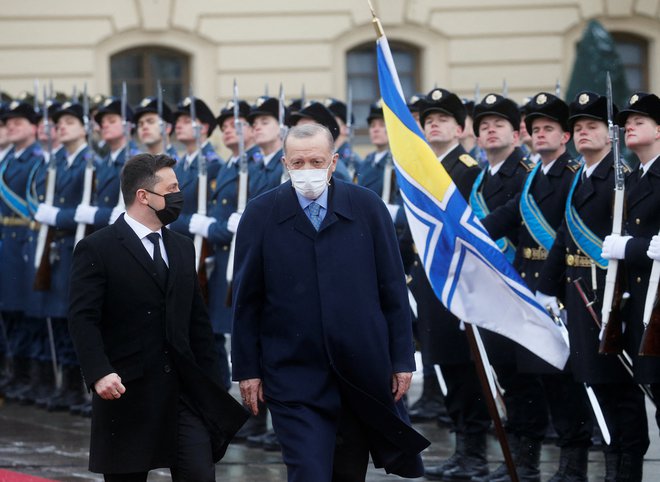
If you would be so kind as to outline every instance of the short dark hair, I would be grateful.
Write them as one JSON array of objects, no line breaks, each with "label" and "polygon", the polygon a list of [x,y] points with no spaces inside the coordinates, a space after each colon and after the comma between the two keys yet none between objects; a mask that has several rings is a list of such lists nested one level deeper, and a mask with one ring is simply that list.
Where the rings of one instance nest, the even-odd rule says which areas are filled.
[{"label": "short dark hair", "polygon": [[156,174],[161,169],[175,166],[176,162],[173,158],[163,154],[158,155],[154,155],[147,153],[141,153],[130,158],[125,164],[120,175],[121,190],[123,195],[125,206],[131,206],[135,200],[137,189],[143,189],[152,190],[160,179]]}]

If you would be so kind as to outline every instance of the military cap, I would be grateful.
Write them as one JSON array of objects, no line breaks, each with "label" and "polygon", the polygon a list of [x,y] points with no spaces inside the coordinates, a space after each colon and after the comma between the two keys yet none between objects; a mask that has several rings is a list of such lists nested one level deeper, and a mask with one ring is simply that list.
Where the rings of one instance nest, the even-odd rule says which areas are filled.
[{"label": "military cap", "polygon": [[34,93],[33,93],[26,91],[22,91],[16,96],[15,100],[19,100],[26,103],[33,105],[35,104],[35,100]]},{"label": "military cap", "polygon": [[498,94],[490,93],[485,96],[480,103],[475,105],[474,110],[474,120],[473,129],[476,136],[479,136],[479,129],[480,121],[484,116],[493,115],[502,117],[509,121],[515,131],[519,131],[520,127],[520,112],[516,103]]},{"label": "military cap", "polygon": [[528,97],[524,97],[519,105],[518,105],[521,116],[523,116],[527,114],[529,108],[529,104],[532,98]]},{"label": "military cap", "polygon": [[[109,114],[115,114],[120,116],[122,115],[121,106],[121,99],[117,97],[108,97],[99,107],[98,111],[95,113],[94,118],[97,124],[101,124],[102,119],[104,115]],[[133,112],[131,108],[127,104],[126,111],[127,121],[131,122],[133,118]]]},{"label": "military cap", "polygon": [[375,119],[384,119],[382,104],[382,99],[379,99],[378,101],[370,105],[369,109],[369,113],[367,119],[367,123],[369,124]]},{"label": "military cap", "polygon": [[286,106],[288,110],[292,112],[301,110],[303,107],[303,99],[301,98],[294,98],[296,99],[292,99],[290,103]]},{"label": "military cap", "polygon": [[530,134],[532,131],[533,120],[540,117],[544,117],[559,123],[564,131],[568,133],[568,122],[569,109],[566,103],[554,95],[546,92],[541,92],[532,97],[530,101],[526,104],[526,109],[525,126]]},{"label": "military cap", "polygon": [[[347,105],[339,99],[333,98],[327,98],[324,103],[325,107],[326,107],[333,113],[335,117],[339,117],[346,125],[348,121],[347,118]],[[351,114],[352,119],[350,120],[354,123],[355,122],[354,115],[355,114]]]},{"label": "military cap", "polygon": [[8,109],[9,103],[10,102],[0,101],[0,122],[4,123],[4,116]]},{"label": "military cap", "polygon": [[[569,128],[572,132],[575,122],[580,118],[590,118],[598,120],[606,124],[608,123],[607,106],[607,98],[592,92],[587,91],[579,92],[569,107],[569,115],[568,122]],[[613,104],[613,114],[615,118],[619,109]]]},{"label": "military cap", "polygon": [[319,102],[315,101],[310,101],[299,111],[295,112],[290,115],[291,124],[295,125],[303,118],[311,119],[317,123],[322,125],[328,128],[333,136],[333,140],[336,140],[339,135],[339,126],[333,113],[329,109]]},{"label": "military cap", "polygon": [[439,88],[435,88],[424,98],[420,107],[420,122],[423,127],[426,117],[433,112],[439,112],[453,117],[461,127],[465,127],[466,110],[465,106],[456,94],[450,92],[444,89]]},{"label": "military cap", "polygon": [[[278,120],[279,120],[279,100],[274,97],[269,97],[263,96],[258,98],[255,104],[251,109],[247,119],[251,123],[259,116],[271,116]],[[285,119],[287,114],[287,109],[285,109]]]},{"label": "military cap", "polygon": [[[215,117],[211,110],[204,101],[196,97],[194,98],[197,121],[209,125],[207,135],[210,136],[217,124]],[[176,111],[173,112],[172,117],[172,123],[176,123],[179,116],[184,115],[190,116],[190,108],[192,101],[191,97],[187,96],[181,101],[177,105]]]},{"label": "military cap", "polygon": [[21,117],[26,119],[33,124],[37,124],[39,119],[39,115],[35,110],[32,104],[24,101],[18,100],[12,100],[8,105],[3,115],[3,122],[10,118],[16,118]]},{"label": "military cap", "polygon": [[70,115],[76,117],[84,125],[84,112],[83,107],[80,103],[68,101],[63,103],[60,109],[56,111],[53,115],[53,120],[56,124],[62,116],[66,115]]},{"label": "military cap", "polygon": [[658,124],[660,124],[660,100],[657,95],[651,93],[637,92],[631,96],[625,108],[620,111],[616,117],[617,124],[624,128],[627,119],[630,114],[639,114],[650,117]]},{"label": "military cap", "polygon": [[5,103],[5,102],[8,103],[12,101],[13,100],[6,92],[2,91],[0,91],[0,102]]},{"label": "military cap", "polygon": [[[62,103],[55,99],[47,99],[46,102],[46,106],[48,113],[48,117],[52,119],[54,115],[57,111],[61,109],[62,105]],[[43,114],[40,108],[41,116],[43,116]]]},{"label": "military cap", "polygon": [[[226,119],[234,116],[234,100],[229,100],[226,104],[221,110],[219,115],[216,119],[219,127],[222,128],[222,125]],[[251,109],[249,104],[243,100],[238,100],[238,111],[239,117],[248,118]]]},{"label": "military cap", "polygon": [[[132,116],[133,121],[136,125],[142,115],[149,113],[153,113],[158,114],[158,99],[154,96],[149,96],[142,99],[138,106],[135,109]],[[162,120],[167,123],[172,123],[172,112],[170,107],[163,101],[162,104]]]},{"label": "military cap", "polygon": [[415,93],[408,99],[407,106],[410,112],[416,112],[421,113],[420,109],[422,108],[423,102],[425,98],[425,95],[421,93]]},{"label": "military cap", "polygon": [[462,102],[464,105],[466,109],[466,115],[470,117],[473,117],[474,113],[475,102],[472,100],[465,98],[461,98]]},{"label": "military cap", "polygon": [[103,105],[105,102],[107,98],[108,97],[104,95],[99,93],[100,94],[95,94],[90,100],[91,109],[93,110],[100,109]]}]

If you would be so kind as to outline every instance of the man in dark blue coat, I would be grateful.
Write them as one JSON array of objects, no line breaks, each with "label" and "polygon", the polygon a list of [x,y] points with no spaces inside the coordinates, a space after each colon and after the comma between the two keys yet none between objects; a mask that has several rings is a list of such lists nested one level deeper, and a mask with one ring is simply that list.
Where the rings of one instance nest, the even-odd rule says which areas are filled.
[{"label": "man in dark blue coat", "polygon": [[408,389],[414,368],[412,331],[402,263],[392,222],[385,206],[373,192],[331,178],[337,160],[330,132],[323,126],[312,124],[292,128],[286,137],[284,163],[292,180],[252,200],[242,217],[237,234],[232,352],[234,380],[239,381],[243,401],[256,413],[258,400],[265,400],[272,413],[273,424],[283,450],[289,481],[332,481],[343,475],[348,480],[364,480],[370,451],[375,466],[405,477],[420,477],[423,472],[419,453],[430,443],[410,427],[402,398]]}]

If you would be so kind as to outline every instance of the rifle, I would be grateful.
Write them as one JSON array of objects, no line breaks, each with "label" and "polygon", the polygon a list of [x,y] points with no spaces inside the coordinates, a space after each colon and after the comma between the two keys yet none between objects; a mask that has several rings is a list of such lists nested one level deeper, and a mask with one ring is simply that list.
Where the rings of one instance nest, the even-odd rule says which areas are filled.
[{"label": "rifle", "polygon": [[347,167],[349,174],[350,179],[355,183],[356,168],[355,163],[352,157],[352,147],[354,131],[353,130],[353,103],[352,88],[350,83],[348,87],[347,100],[346,125],[347,129],[347,143],[350,149],[351,157],[348,161],[348,165]]},{"label": "rifle", "polygon": [[[593,412],[602,434],[603,439],[608,446],[611,442],[611,436],[603,414],[602,409],[592,388],[585,382],[583,385],[590,403]],[[567,345],[570,346],[569,336],[567,328],[562,318],[554,314],[552,310],[546,307],[548,314],[560,331],[561,334]]]},{"label": "rifle", "polygon": [[[598,328],[601,329],[601,324],[597,314],[593,307],[597,300],[594,293],[589,290],[582,278],[578,278],[572,282],[578,292],[580,297],[584,303],[586,308],[592,319]],[[625,349],[623,349],[616,355],[625,371],[634,379],[633,364],[632,359]],[[653,394],[647,386],[643,384],[637,384],[640,389],[655,406],[655,400]]]},{"label": "rifle", "polygon": [[[40,224],[35,251],[34,265],[36,270],[33,288],[38,291],[46,291],[50,290],[51,284],[51,275],[50,248],[54,233],[47,224]],[[48,114],[47,100],[44,93],[43,112],[43,123],[44,129],[47,139],[47,145],[48,159],[47,170],[45,204],[52,206],[54,201],[57,167],[53,154],[52,127]]]},{"label": "rifle", "polygon": [[[122,84],[121,111],[122,123],[125,141],[126,157],[128,157],[130,146],[130,133],[131,127],[128,121],[127,116],[127,90],[126,83],[124,80]],[[120,185],[117,204],[114,209],[117,210],[125,210],[125,203]]]},{"label": "rifle", "polygon": [[556,97],[561,98],[561,86],[560,81],[558,78],[556,81],[555,89],[555,93]]},{"label": "rifle", "polygon": [[[239,169],[238,188],[237,211],[240,215],[244,212],[247,202],[248,180],[248,170],[247,159],[244,140],[243,126],[239,116],[239,100],[237,83],[234,79],[233,94],[233,108],[234,124],[239,143]],[[232,238],[226,271],[227,287],[226,305],[231,306],[232,298],[233,266],[234,262],[236,238],[235,232]]]},{"label": "rifle", "polygon": [[305,85],[303,82],[301,89],[301,109],[305,107],[306,103],[306,98]]},{"label": "rifle", "polygon": [[509,92],[508,83],[505,77],[503,80],[502,95],[503,97],[508,98]]},{"label": "rifle", "polygon": [[639,355],[646,356],[660,356],[660,305],[658,302],[658,289],[660,278],[660,261],[654,261],[650,275],[644,308],[643,320],[644,331],[641,342]]},{"label": "rifle", "polygon": [[161,82],[159,78],[157,81],[157,111],[159,122],[159,126],[161,134],[163,146],[163,154],[167,154],[168,143],[167,126],[163,118],[163,102]]},{"label": "rifle", "polygon": [[[598,353],[605,354],[620,354],[623,346],[622,331],[621,304],[624,299],[622,270],[619,270],[619,260],[612,259],[608,261],[602,308],[602,319],[601,340]],[[625,180],[623,164],[619,151],[619,128],[613,122],[613,106],[611,81],[609,72],[607,72],[607,101],[608,127],[614,160],[615,182],[615,194],[614,201],[612,235],[620,235],[622,231],[624,203]]]},{"label": "rifle", "polygon": [[[83,188],[83,192],[81,201],[81,205],[89,206],[91,201],[95,166],[94,165],[94,158],[92,146],[93,138],[92,125],[90,120],[89,101],[87,90],[87,85],[85,82],[83,94],[83,113],[84,127],[86,132],[88,148],[86,159],[86,165],[84,173]],[[74,246],[84,237],[87,226],[85,223],[78,223],[76,230],[75,237]]]},{"label": "rifle", "polygon": [[[208,189],[206,160],[202,152],[201,145],[201,137],[200,126],[196,114],[196,100],[193,94],[192,83],[189,90],[190,108],[190,114],[197,151],[198,171],[198,186],[197,213],[203,216],[207,215],[207,187]],[[195,253],[195,265],[198,273],[203,269],[201,261],[204,259],[202,256],[204,238],[200,235],[195,235],[194,239]]]}]

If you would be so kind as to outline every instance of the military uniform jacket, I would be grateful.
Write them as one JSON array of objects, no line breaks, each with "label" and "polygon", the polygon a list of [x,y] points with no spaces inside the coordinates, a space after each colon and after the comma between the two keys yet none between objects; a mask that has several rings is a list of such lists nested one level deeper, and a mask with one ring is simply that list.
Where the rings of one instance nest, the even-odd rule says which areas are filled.
[{"label": "military uniform jacket", "polygon": [[[216,188],[210,199],[208,214],[218,220],[210,226],[207,238],[213,249],[214,267],[208,282],[209,301],[209,312],[214,332],[219,333],[231,333],[231,308],[226,305],[227,293],[228,289],[226,274],[231,242],[234,235],[226,229],[229,216],[237,210],[238,194],[239,167],[237,162],[224,164],[220,169],[216,182]],[[252,197],[249,186],[252,178],[261,167],[254,161],[253,154],[259,148],[255,146],[246,152],[248,163],[248,198]]]},{"label": "military uniform jacket", "polygon": [[630,297],[626,302],[623,315],[626,322],[626,329],[624,336],[626,351],[633,357],[635,376],[638,381],[644,383],[660,383],[660,358],[653,356],[637,357],[644,329],[642,321],[650,274],[653,262],[646,254],[651,238],[660,231],[660,161],[656,158],[646,174],[640,178],[637,170],[628,177],[626,185],[626,208],[624,234],[633,236],[626,245],[624,262],[627,281],[626,290],[630,293]]},{"label": "military uniform jacket", "polygon": [[[492,212],[481,221],[493,239],[509,236],[517,237],[518,243],[513,265],[525,281],[532,293],[536,290],[540,274],[545,261],[538,256],[542,247],[536,240],[523,220],[520,204],[522,192],[518,192],[515,197]],[[528,175],[535,175],[529,191],[549,226],[557,232],[563,220],[566,201],[574,175],[579,166],[571,157],[570,153],[566,152],[556,159],[546,175],[541,169]],[[557,370],[531,353],[519,344],[516,348],[519,370],[527,372],[557,373]]]},{"label": "military uniform jacket", "polygon": [[[515,148],[498,170],[495,175],[491,175],[487,167],[483,180],[479,189],[490,212],[503,205],[515,197],[522,189],[527,175],[532,168],[520,148]],[[491,364],[510,364],[515,362],[515,349],[516,343],[501,335],[485,330],[480,330]],[[517,246],[517,232],[516,235],[509,238]]]},{"label": "military uniform jacket", "polygon": [[[2,266],[0,270],[0,309],[8,311],[24,311],[28,306],[28,299],[32,289],[32,279],[29,275],[30,271],[29,262],[33,259],[29,255],[29,238],[34,235],[35,231],[34,227],[29,226],[30,214],[26,197],[29,176],[34,167],[43,162],[43,154],[40,146],[36,142],[29,146],[17,158],[13,150],[0,166],[1,180],[3,193],[0,197],[0,217],[17,223],[21,220],[22,225],[0,225],[1,232],[0,239],[0,258]],[[22,214],[17,213],[12,207],[13,203],[17,203],[22,206],[21,210]],[[13,198],[13,202],[8,198]]]},{"label": "military uniform jacket", "polygon": [[137,151],[131,151],[128,155],[126,150],[131,148],[127,145],[120,152],[114,162],[109,154],[97,162],[94,185],[92,205],[98,207],[94,220],[94,227],[98,228],[108,225],[112,211],[118,203],[120,188],[120,172],[127,159],[137,153]]},{"label": "military uniform jacket", "polygon": [[[412,279],[409,286],[417,304],[418,315],[417,320],[417,329],[420,337],[422,357],[425,363],[454,364],[470,363],[470,353],[465,332],[460,329],[460,320],[444,307],[435,294],[429,282],[419,257],[415,254],[409,273]],[[442,165],[448,173],[462,195],[468,199],[473,184],[480,171],[476,162],[466,152],[460,144],[449,152],[442,161]],[[412,241],[410,230],[406,229],[405,239]]]},{"label": "military uniform jacket", "polygon": [[221,458],[232,436],[247,418],[247,412],[221,387],[218,358],[205,306],[200,294],[194,262],[194,248],[190,239],[163,228],[163,240],[169,261],[169,270],[166,286],[162,286],[156,275],[153,261],[136,234],[128,225],[122,215],[116,222],[84,238],[76,247],[73,263],[69,312],[69,328],[80,363],[86,386],[92,388],[96,381],[113,372],[118,373],[127,389],[120,399],[109,401],[101,399],[94,391],[89,466],[92,472],[113,473],[143,472],[158,467],[171,467],[176,460],[178,407],[182,395],[202,419],[211,434],[214,462]]},{"label": "military uniform jacket", "polygon": [[234,381],[261,377],[265,396],[286,405],[303,404],[311,410],[334,410],[337,390],[365,427],[375,465],[403,476],[421,476],[423,472],[418,454],[429,443],[409,425],[402,400],[395,404],[391,392],[392,373],[414,371],[414,352],[410,315],[402,265],[390,216],[380,199],[369,190],[336,180],[329,187],[327,213],[317,233],[301,207],[289,181],[248,203],[237,234],[232,351]]},{"label": "military uniform jacket", "polygon": [[254,154],[255,163],[257,167],[249,183],[249,191],[252,198],[265,192],[278,186],[282,183],[283,169],[281,160],[283,156],[283,150],[279,149],[266,165],[263,162],[263,153],[259,151]]},{"label": "military uniform jacket", "polygon": [[[577,381],[589,383],[613,383],[629,379],[615,356],[598,355],[599,341],[599,329],[589,314],[572,282],[581,276],[587,286],[592,287],[592,272],[591,267],[567,266],[568,255],[586,256],[579,249],[567,228],[565,218],[558,231],[555,241],[541,272],[536,289],[543,293],[563,298],[566,309],[571,352],[570,360],[571,368]],[[610,234],[612,230],[612,212],[614,185],[613,157],[611,151],[599,164],[589,178],[578,181],[571,203],[581,218],[592,232],[601,239]],[[606,270],[596,268],[597,287],[596,292],[597,302],[592,305],[596,313],[600,316]]]},{"label": "military uniform jacket", "polygon": [[215,185],[215,180],[221,165],[221,159],[213,149],[212,145],[207,141],[202,146],[201,150],[189,165],[186,161],[185,155],[179,162],[174,169],[179,185],[179,187],[184,196],[184,203],[182,211],[178,219],[169,226],[172,230],[188,236],[193,237],[188,229],[192,215],[198,212],[198,186],[199,166],[198,159],[199,155],[203,155],[206,161],[207,177],[207,201],[213,192]]}]

